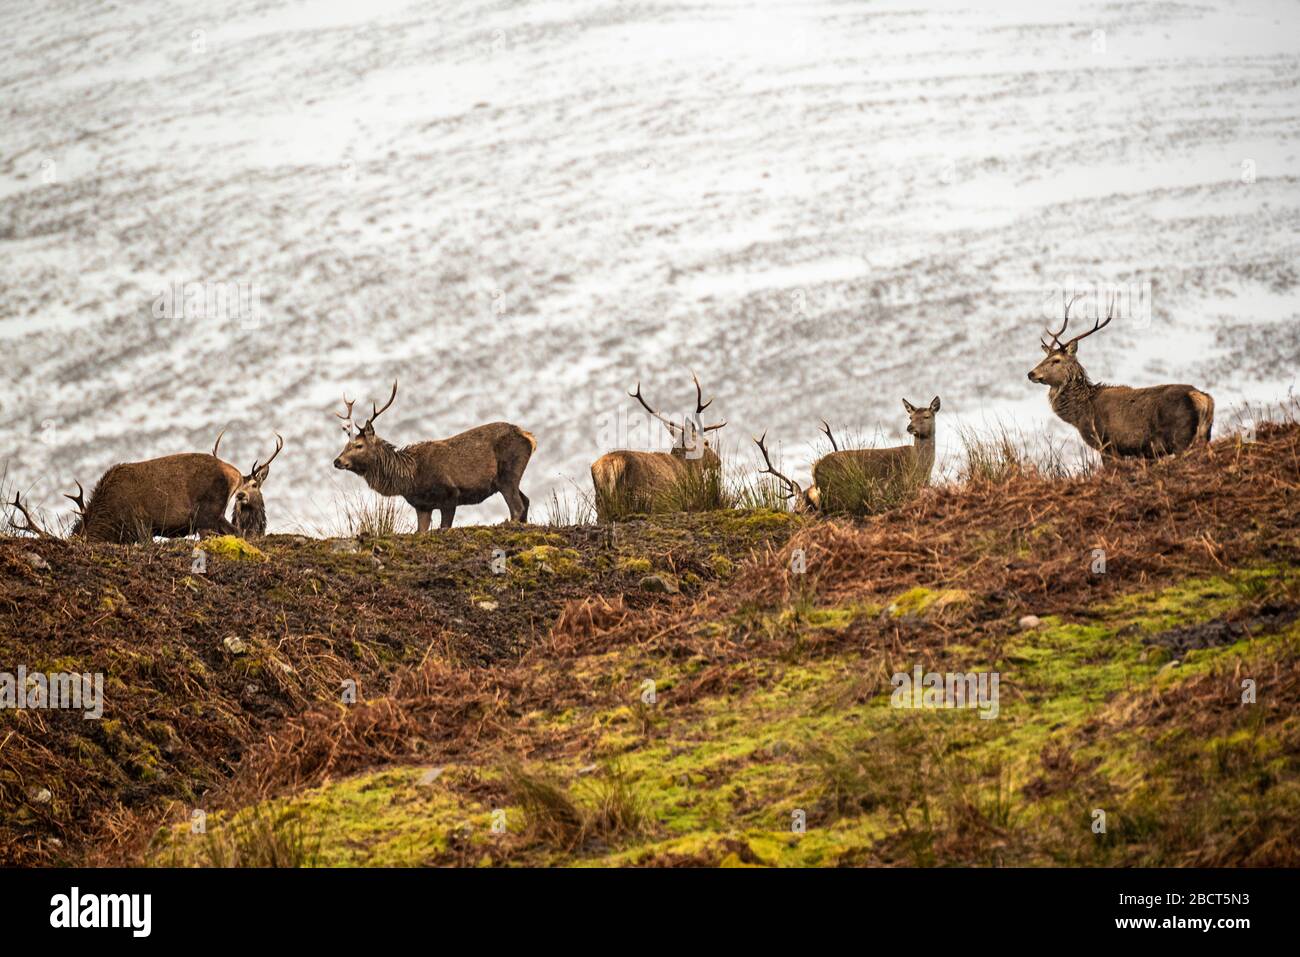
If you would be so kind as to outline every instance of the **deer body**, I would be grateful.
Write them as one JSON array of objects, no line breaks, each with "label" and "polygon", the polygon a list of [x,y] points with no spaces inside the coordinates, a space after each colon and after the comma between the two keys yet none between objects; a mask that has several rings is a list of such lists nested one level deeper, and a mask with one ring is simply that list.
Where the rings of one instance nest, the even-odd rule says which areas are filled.
[{"label": "deer body", "polygon": [[836,475],[851,471],[871,476],[883,482],[906,478],[915,480],[920,484],[928,484],[935,458],[935,440],[932,432],[928,438],[916,437],[912,445],[877,449],[857,449],[834,451],[820,458],[814,465],[812,470],[815,487],[820,490],[835,486]]},{"label": "deer body", "polygon": [[610,503],[621,502],[631,511],[653,511],[657,500],[686,479],[692,470],[699,472],[721,468],[721,460],[711,448],[703,448],[692,458],[684,446],[677,446],[670,452],[653,452],[618,450],[602,455],[591,467],[592,482],[595,489],[598,521],[609,521],[611,517],[608,513]]},{"label": "deer body", "polygon": [[[479,504],[495,493],[501,494],[510,511],[510,521],[527,521],[529,500],[518,487],[537,442],[532,434],[510,423],[496,422],[476,427],[446,439],[421,442],[399,448],[375,435],[372,422],[391,404],[396,394],[396,382],[391,397],[383,409],[375,409],[371,418],[349,441],[334,463],[335,467],[359,474],[373,490],[384,496],[401,496],[416,510],[418,532],[429,530],[432,510],[440,511],[440,528],[451,528],[458,506]],[[351,403],[345,399],[348,415],[340,417],[351,423]]]},{"label": "deer body", "polygon": [[238,528],[224,517],[229,499],[253,496],[261,503],[261,486],[269,473],[269,465],[284,445],[278,435],[276,451],[264,465],[255,461],[248,476],[216,456],[220,435],[211,453],[181,453],[134,463],[123,463],[110,467],[95,486],[87,503],[80,494],[68,497],[78,504],[80,515],[72,533],[92,540],[120,542],[146,541],[154,536],[184,537],[194,533],[213,532],[224,534],[240,533]]},{"label": "deer body", "polygon": [[1189,385],[1182,384],[1135,388],[1090,383],[1085,376],[1079,376],[1062,386],[1049,389],[1049,399],[1054,412],[1064,421],[1076,427],[1085,443],[1108,457],[1136,457],[1153,458],[1185,450],[1197,441],[1210,439],[1214,406],[1212,397]]},{"label": "deer body", "polygon": [[124,543],[145,540],[153,536],[182,537],[197,532],[233,533],[235,529],[224,517],[227,502],[242,482],[242,476],[236,467],[205,453],[182,453],[139,462],[114,465],[106,471],[94,488],[74,532],[89,539]]},{"label": "deer body", "polygon": [[[817,460],[812,469],[814,485],[810,492],[818,503],[833,503],[841,499],[836,487],[853,488],[865,482],[885,487],[901,482],[909,488],[928,484],[933,468],[936,453],[935,415],[942,405],[937,395],[928,406],[918,407],[903,399],[903,404],[909,416],[908,433],[914,436],[913,445],[874,449],[837,449]],[[823,422],[827,436],[835,447],[834,439]]]},{"label": "deer body", "polygon": [[706,434],[726,426],[725,421],[705,426],[699,420],[699,416],[714,400],[704,401],[698,377],[692,375],[696,391],[696,416],[679,424],[650,407],[640,392],[640,383],[629,395],[637,400],[648,413],[666,426],[675,439],[670,452],[618,450],[604,454],[591,465],[591,472],[598,522],[608,522],[627,512],[650,512],[659,510],[666,499],[672,504],[670,493],[681,486],[690,477],[721,469],[721,460],[706,438]]},{"label": "deer body", "polygon": [[1068,325],[1068,303],[1060,331],[1047,330],[1053,342],[1041,341],[1046,357],[1027,375],[1031,382],[1049,385],[1049,401],[1056,415],[1077,429],[1085,443],[1109,460],[1126,457],[1154,458],[1183,451],[1198,443],[1210,442],[1215,405],[1212,396],[1186,383],[1139,388],[1092,383],[1077,357],[1078,342],[1110,323],[1112,316],[1110,311],[1104,321],[1098,320],[1091,329],[1062,344],[1059,339]]}]

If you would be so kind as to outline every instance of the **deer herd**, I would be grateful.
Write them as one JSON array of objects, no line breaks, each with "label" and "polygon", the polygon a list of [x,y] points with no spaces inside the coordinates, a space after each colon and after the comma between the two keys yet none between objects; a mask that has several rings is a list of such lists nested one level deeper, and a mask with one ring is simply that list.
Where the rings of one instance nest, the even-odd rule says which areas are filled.
[{"label": "deer herd", "polygon": [[[263,535],[267,526],[262,489],[284,442],[277,433],[275,450],[264,463],[257,459],[246,473],[218,457],[223,431],[209,453],[182,453],[109,467],[87,498],[79,482],[77,495],[66,495],[78,508],[72,536],[122,543],[199,534]],[[445,439],[419,442],[399,448],[375,434],[374,423],[397,399],[396,381],[388,400],[357,428],[347,396],[339,416],[348,441],[333,462],[335,468],[356,473],[379,495],[403,497],[416,511],[418,532],[429,530],[433,509],[440,512],[440,528],[450,528],[458,506],[478,504],[499,493],[509,508],[510,521],[527,522],[530,503],[519,484],[537,443],[531,432],[503,421],[482,425]],[[1029,381],[1049,386],[1048,399],[1055,414],[1077,429],[1084,442],[1109,462],[1122,458],[1152,458],[1179,453],[1210,441],[1215,401],[1206,393],[1184,383],[1138,388],[1093,383],[1077,358],[1078,344],[1111,323],[1113,308],[1086,331],[1063,342],[1073,300],[1065,308],[1062,326],[1040,342],[1046,356],[1028,374]],[[696,411],[679,423],[650,406],[639,385],[629,395],[668,429],[674,440],[670,452],[617,450],[603,455],[590,466],[598,521],[614,518],[613,502],[649,512],[680,484],[719,475],[722,464],[710,435],[726,425],[725,420],[706,425],[700,418],[713,401],[705,401],[699,379],[694,376]],[[928,405],[916,406],[903,399],[913,444],[891,448],[840,449],[825,420],[821,426],[833,449],[812,465],[813,484],[806,490],[773,467],[764,435],[754,439],[765,465],[760,473],[774,477],[797,510],[822,511],[851,476],[884,482],[902,480],[920,485],[928,483],[935,460],[935,419],[941,403],[937,395]],[[26,522],[13,528],[49,536],[16,495],[11,506]]]}]

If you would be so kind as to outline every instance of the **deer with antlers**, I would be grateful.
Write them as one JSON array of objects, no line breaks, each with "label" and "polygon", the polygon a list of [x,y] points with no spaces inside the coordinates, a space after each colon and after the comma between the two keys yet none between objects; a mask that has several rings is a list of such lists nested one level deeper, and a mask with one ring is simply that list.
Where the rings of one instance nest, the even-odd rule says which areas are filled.
[{"label": "deer with antlers", "polygon": [[457,507],[478,504],[498,492],[508,505],[511,521],[527,522],[529,499],[520,489],[520,481],[537,443],[532,434],[505,421],[482,425],[443,440],[426,441],[398,448],[376,435],[373,422],[392,405],[398,391],[395,380],[389,398],[382,408],[372,404],[372,415],[358,430],[352,419],[353,401],[344,396],[344,412],[336,413],[349,440],[332,464],[336,469],[351,471],[363,478],[371,489],[385,496],[402,496],[416,511],[418,532],[429,531],[433,509],[440,511],[440,528],[451,528]]},{"label": "deer with antlers", "polygon": [[1063,343],[1060,338],[1068,328],[1070,302],[1065,305],[1061,329],[1047,331],[1052,341],[1039,340],[1046,357],[1027,375],[1031,382],[1049,385],[1049,402],[1057,416],[1075,427],[1087,445],[1099,451],[1107,462],[1126,457],[1154,458],[1184,451],[1191,446],[1210,441],[1214,412],[1214,399],[1208,394],[1185,383],[1136,388],[1092,382],[1077,358],[1078,342],[1111,324],[1115,300],[1110,303],[1104,322],[1099,316],[1092,328]]},{"label": "deer with antlers", "polygon": [[671,493],[685,481],[721,471],[721,459],[706,436],[726,426],[725,420],[705,426],[699,418],[714,400],[704,401],[698,376],[692,375],[696,391],[695,413],[679,424],[650,406],[642,394],[640,383],[629,393],[651,416],[666,426],[675,441],[670,452],[616,450],[602,456],[590,466],[599,522],[607,522],[624,513],[657,511],[683,504],[674,501]]},{"label": "deer with antlers", "polygon": [[92,540],[125,543],[148,540],[154,536],[181,537],[196,533],[239,534],[254,527],[251,521],[242,527],[225,519],[225,511],[232,497],[238,501],[261,498],[261,487],[269,473],[270,464],[283,448],[283,439],[277,434],[276,450],[264,464],[256,460],[248,475],[217,457],[220,434],[211,453],[182,453],[134,463],[122,463],[108,468],[92,491],[88,502],[79,482],[77,495],[65,494],[78,508],[79,515],[71,534]]}]

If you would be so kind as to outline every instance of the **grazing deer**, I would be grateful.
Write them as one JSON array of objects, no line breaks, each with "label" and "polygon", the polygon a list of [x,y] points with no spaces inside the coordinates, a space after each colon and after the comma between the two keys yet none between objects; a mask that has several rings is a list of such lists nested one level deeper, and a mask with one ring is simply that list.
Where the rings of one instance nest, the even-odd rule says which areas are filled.
[{"label": "grazing deer", "polygon": [[269,466],[283,446],[283,439],[277,433],[277,447],[271,458],[266,463],[262,464],[255,460],[251,469],[234,493],[231,521],[240,536],[263,536],[266,530],[266,515],[262,488],[269,474]]},{"label": "grazing deer", "polygon": [[928,484],[934,464],[936,447],[935,432],[935,415],[940,409],[940,398],[936,395],[928,406],[918,407],[903,398],[902,403],[909,416],[907,432],[913,436],[913,445],[876,449],[839,449],[828,425],[824,421],[822,430],[827,436],[834,450],[815,462],[812,471],[817,502],[825,504],[828,496],[835,496],[837,488],[866,481],[883,485],[899,482],[920,486]]},{"label": "grazing deer", "polygon": [[271,463],[283,447],[283,440],[278,434],[276,451],[264,465],[255,464],[251,473],[243,476],[236,467],[216,457],[220,436],[211,454],[187,453],[165,456],[141,462],[116,464],[105,471],[86,502],[80,484],[78,497],[67,495],[78,505],[81,515],[72,532],[91,540],[125,543],[150,540],[153,536],[178,537],[207,532],[238,534],[238,529],[224,518],[228,501],[242,490],[259,490]]},{"label": "grazing deer", "polygon": [[616,450],[603,455],[591,465],[591,474],[595,493],[598,522],[610,521],[623,512],[655,511],[663,495],[691,476],[721,469],[721,459],[705,436],[725,426],[726,420],[710,425],[702,425],[698,417],[712,404],[713,399],[704,402],[698,377],[692,374],[696,390],[696,408],[694,416],[678,424],[651,407],[641,394],[640,382],[628,395],[636,399],[647,412],[666,426],[675,440],[670,452],[655,452]]},{"label": "grazing deer", "polygon": [[537,444],[533,434],[505,421],[482,425],[443,440],[419,442],[399,449],[375,434],[373,422],[391,406],[398,392],[395,380],[390,397],[382,409],[372,405],[372,415],[358,431],[352,420],[352,402],[344,396],[345,412],[337,414],[350,438],[333,463],[335,468],[355,472],[374,490],[383,496],[401,496],[416,510],[419,533],[429,530],[432,510],[440,510],[440,528],[451,528],[457,507],[476,504],[499,492],[509,508],[511,521],[527,522],[529,499],[520,489],[520,480]]},{"label": "grazing deer", "polygon": [[1046,356],[1027,376],[1031,382],[1049,385],[1049,400],[1056,415],[1076,428],[1087,445],[1099,451],[1107,462],[1124,457],[1152,458],[1184,451],[1193,445],[1210,441],[1215,404],[1211,396],[1187,384],[1174,384],[1140,388],[1093,383],[1077,359],[1077,343],[1111,323],[1114,307],[1113,299],[1104,321],[1098,318],[1092,328],[1062,343],[1059,337],[1065,333],[1073,300],[1065,306],[1063,326],[1055,332],[1048,330],[1052,343],[1039,339]]}]

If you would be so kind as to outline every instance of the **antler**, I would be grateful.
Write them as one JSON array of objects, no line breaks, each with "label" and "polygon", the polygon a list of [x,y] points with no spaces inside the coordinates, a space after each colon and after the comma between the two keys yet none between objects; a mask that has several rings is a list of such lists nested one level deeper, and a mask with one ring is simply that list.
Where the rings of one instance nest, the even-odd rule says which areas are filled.
[{"label": "antler", "polygon": [[226,430],[224,428],[218,435],[214,443],[211,454],[215,457],[217,457],[220,442]]},{"label": "antler", "polygon": [[1063,344],[1060,341],[1059,336],[1065,333],[1068,323],[1068,309],[1078,297],[1077,294],[1065,307],[1064,320],[1061,329],[1053,333],[1050,329],[1048,331],[1053,341],[1053,347],[1048,347],[1047,342],[1041,342],[1045,348],[1054,348],[1064,351],[1077,343],[1108,325],[1112,320],[1117,296],[1112,296],[1108,303],[1108,310],[1104,321],[1098,318],[1091,329],[1072,338]]},{"label": "antler", "polygon": [[69,493],[63,493],[65,497],[73,501],[80,513],[84,516],[86,507],[84,499],[84,490],[80,482],[77,480],[78,492],[75,496]]},{"label": "antler", "polygon": [[770,474],[787,486],[786,498],[799,498],[803,493],[799,485],[791,479],[776,470],[772,465],[768,451],[765,444],[766,432],[760,437],[753,437],[763,457],[766,466],[759,474]]},{"label": "antler", "polygon": [[255,460],[252,468],[248,475],[256,475],[259,470],[266,470],[274,459],[278,456],[284,445],[284,439],[277,433],[275,433],[277,441],[276,448],[271,457],[264,463],[259,464],[259,460]]},{"label": "antler", "polygon": [[348,400],[345,391],[343,394],[343,400],[345,407],[345,413],[335,413],[335,416],[343,420],[342,429],[350,434],[354,425],[352,412],[355,400]]},{"label": "antler", "polygon": [[15,490],[15,498],[11,507],[20,513],[26,521],[27,525],[18,525],[11,514],[9,521],[10,526],[17,530],[31,533],[40,537],[53,538],[53,536],[36,522],[21,501],[20,493]]},{"label": "antler", "polygon": [[833,436],[830,427],[824,418],[821,422],[821,429],[824,433],[830,442],[834,451],[839,451],[837,443]]},{"label": "antler", "polygon": [[1060,330],[1053,332],[1050,329],[1046,330],[1051,337],[1053,345],[1050,345],[1040,337],[1040,342],[1043,347],[1048,350],[1055,348],[1064,348],[1060,343],[1058,336],[1063,334],[1068,324],[1068,317],[1069,309],[1079,297],[1077,293],[1064,307],[1064,317],[1062,326]]},{"label": "antler", "polygon": [[[698,424],[698,416],[712,404],[713,398],[709,399],[707,402],[703,401],[702,390],[698,377],[692,372],[692,377],[696,390],[697,395],[695,416]],[[699,426],[700,430],[704,432],[720,429],[728,423],[724,420],[714,425],[704,426]]]},{"label": "antler", "polygon": [[675,435],[684,431],[683,427],[667,418],[651,407],[644,398],[641,392],[640,382],[638,381],[634,392],[628,392],[629,396],[635,398],[640,403],[642,407],[654,417],[658,419]]},{"label": "antler", "polygon": [[395,379],[393,384],[392,391],[388,400],[382,408],[376,408],[372,402],[372,415],[362,428],[362,432],[370,428],[375,419],[390,407],[395,399],[397,392],[397,380]]}]

